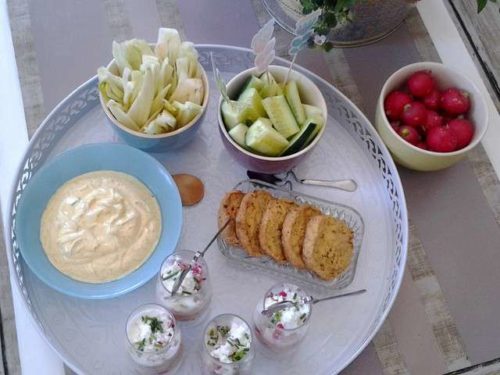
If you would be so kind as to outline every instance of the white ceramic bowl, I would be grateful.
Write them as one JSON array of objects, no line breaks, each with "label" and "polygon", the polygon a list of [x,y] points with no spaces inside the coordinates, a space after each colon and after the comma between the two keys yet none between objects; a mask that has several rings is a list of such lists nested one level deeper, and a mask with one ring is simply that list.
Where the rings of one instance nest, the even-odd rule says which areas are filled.
[{"label": "white ceramic bowl", "polygon": [[[204,87],[204,95],[201,112],[191,121],[183,127],[172,132],[155,135],[151,135],[132,130],[119,122],[113,115],[106,105],[102,96],[99,91],[100,102],[109,122],[113,128],[125,142],[132,146],[146,151],[155,152],[163,152],[179,148],[190,141],[200,126],[207,107],[209,96],[209,87],[207,75],[200,63],[198,67],[201,73],[201,77]],[[114,59],[108,64],[107,68],[114,74],[118,73]]]},{"label": "white ceramic bowl", "polygon": [[[381,137],[397,163],[411,169],[421,171],[434,171],[449,167],[465,157],[466,153],[477,145],[485,134],[488,123],[488,113],[486,104],[482,94],[477,87],[470,79],[450,68],[440,63],[430,62],[420,62],[403,67],[391,75],[383,86],[377,103],[375,125]],[[384,112],[384,100],[388,93],[401,87],[411,74],[423,70],[428,70],[432,72],[440,90],[453,87],[465,90],[470,94],[471,108],[468,116],[474,124],[475,128],[474,135],[469,145],[462,149],[447,153],[442,153],[424,150],[410,144],[400,137],[391,126]]]},{"label": "white ceramic bowl", "polygon": [[[321,109],[325,120],[325,124],[315,138],[308,146],[296,153],[287,156],[277,157],[272,157],[255,154],[245,149],[239,145],[232,139],[224,125],[220,108],[222,104],[222,97],[220,98],[218,108],[219,108],[218,115],[219,129],[224,144],[226,148],[237,161],[246,168],[255,171],[267,173],[278,173],[290,170],[306,157],[306,156],[317,144],[324,133],[326,126],[328,126],[328,116],[326,103],[322,94],[318,87],[308,78],[304,75],[296,71],[292,70],[288,78],[297,81],[300,96],[303,103],[313,105]],[[227,92],[229,97],[234,99],[241,90],[249,77],[257,72],[255,67],[241,72],[231,79],[227,85]],[[289,69],[288,67],[270,65],[269,70],[276,79],[278,83],[283,82]]]}]

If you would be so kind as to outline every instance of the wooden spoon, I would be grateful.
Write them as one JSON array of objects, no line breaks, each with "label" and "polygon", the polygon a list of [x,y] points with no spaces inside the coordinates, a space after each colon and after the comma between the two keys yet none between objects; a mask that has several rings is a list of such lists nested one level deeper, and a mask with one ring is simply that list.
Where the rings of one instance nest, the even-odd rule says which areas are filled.
[{"label": "wooden spoon", "polygon": [[188,174],[175,174],[173,178],[179,190],[183,206],[191,206],[198,203],[203,199],[204,195],[204,185],[202,181],[198,178],[192,175]]}]

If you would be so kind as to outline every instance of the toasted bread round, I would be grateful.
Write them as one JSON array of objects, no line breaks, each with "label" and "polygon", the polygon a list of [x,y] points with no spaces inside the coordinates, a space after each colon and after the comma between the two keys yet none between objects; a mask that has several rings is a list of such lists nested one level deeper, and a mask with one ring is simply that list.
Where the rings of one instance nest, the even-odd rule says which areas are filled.
[{"label": "toasted bread round", "polygon": [[302,258],[302,248],[307,224],[312,217],[321,214],[321,211],[308,205],[303,205],[288,212],[285,218],[282,229],[282,238],[283,252],[286,259],[294,266],[298,268],[306,268]]},{"label": "toasted bread round", "polygon": [[228,193],[224,196],[220,204],[218,214],[218,227],[221,228],[229,219],[233,219],[232,220],[221,234],[226,243],[230,245],[237,246],[240,244],[236,234],[235,227],[235,220],[237,212],[240,206],[242,200],[245,194],[239,190],[235,190]]},{"label": "toasted bread round", "polygon": [[262,218],[259,230],[259,240],[260,246],[264,253],[268,255],[275,260],[279,262],[284,262],[286,259],[283,252],[281,237],[283,223],[288,212],[292,209],[297,206],[294,202],[282,199],[271,199],[267,205]]},{"label": "toasted bread round", "polygon": [[307,225],[303,247],[303,259],[307,269],[313,272],[322,279],[327,280],[332,280],[341,274],[349,265],[353,257],[353,231],[342,221],[326,215],[320,215],[312,218]]},{"label": "toasted bread round", "polygon": [[250,256],[261,256],[262,252],[260,248],[259,239],[259,229],[262,216],[269,200],[272,199],[271,195],[265,191],[261,190],[246,193],[242,200],[236,216],[236,234],[241,245]]}]

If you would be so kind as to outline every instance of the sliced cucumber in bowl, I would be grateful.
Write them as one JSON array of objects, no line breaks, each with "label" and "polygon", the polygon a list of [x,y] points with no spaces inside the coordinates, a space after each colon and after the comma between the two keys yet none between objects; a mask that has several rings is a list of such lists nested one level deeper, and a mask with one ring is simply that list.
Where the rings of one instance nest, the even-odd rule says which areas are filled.
[{"label": "sliced cucumber in bowl", "polygon": [[238,98],[238,102],[243,106],[244,110],[242,116],[242,121],[247,122],[253,122],[260,118],[265,116],[266,112],[264,108],[262,103],[262,99],[258,92],[256,88],[250,87],[243,91]]},{"label": "sliced cucumber in bowl", "polygon": [[251,125],[246,133],[245,143],[247,147],[261,154],[268,156],[277,156],[281,154],[284,149],[288,146],[289,142],[277,131],[273,128],[270,120],[265,118],[260,118]]},{"label": "sliced cucumber in bowl", "polygon": [[245,148],[246,148],[246,142],[245,144],[246,135],[248,130],[248,126],[242,123],[239,123],[231,129],[228,132],[232,139],[241,146]]},{"label": "sliced cucumber in bowl", "polygon": [[321,128],[321,126],[318,126],[315,122],[311,121],[306,121],[301,129],[299,133],[298,133],[290,140],[289,144],[282,152],[279,156],[286,156],[291,155],[298,152],[307,146],[317,133],[318,132],[317,128]]},{"label": "sliced cucumber in bowl", "polygon": [[263,99],[262,103],[274,127],[283,137],[288,138],[299,132],[300,129],[294,116],[283,94],[278,96],[274,96]]},{"label": "sliced cucumber in bowl", "polygon": [[306,115],[305,112],[304,107],[301,101],[298,88],[296,81],[291,80],[287,83],[284,89],[285,96],[291,110],[299,126],[303,125],[306,119]]}]

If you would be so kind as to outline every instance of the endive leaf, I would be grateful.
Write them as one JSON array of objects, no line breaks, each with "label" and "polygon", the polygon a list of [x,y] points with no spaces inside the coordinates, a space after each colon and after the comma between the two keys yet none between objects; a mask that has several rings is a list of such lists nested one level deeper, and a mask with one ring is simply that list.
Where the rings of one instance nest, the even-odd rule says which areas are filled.
[{"label": "endive leaf", "polygon": [[141,88],[136,98],[132,104],[129,110],[128,115],[133,119],[135,123],[141,127],[145,124],[149,116],[154,97],[154,91],[155,83],[153,79],[153,73],[152,68],[148,67],[145,72]]},{"label": "endive leaf", "polygon": [[133,130],[139,131],[138,130],[140,129],[138,125],[136,123],[123,109],[120,104],[115,101],[111,99],[107,102],[107,106],[113,115],[116,119],[118,121],[125,126]]}]

